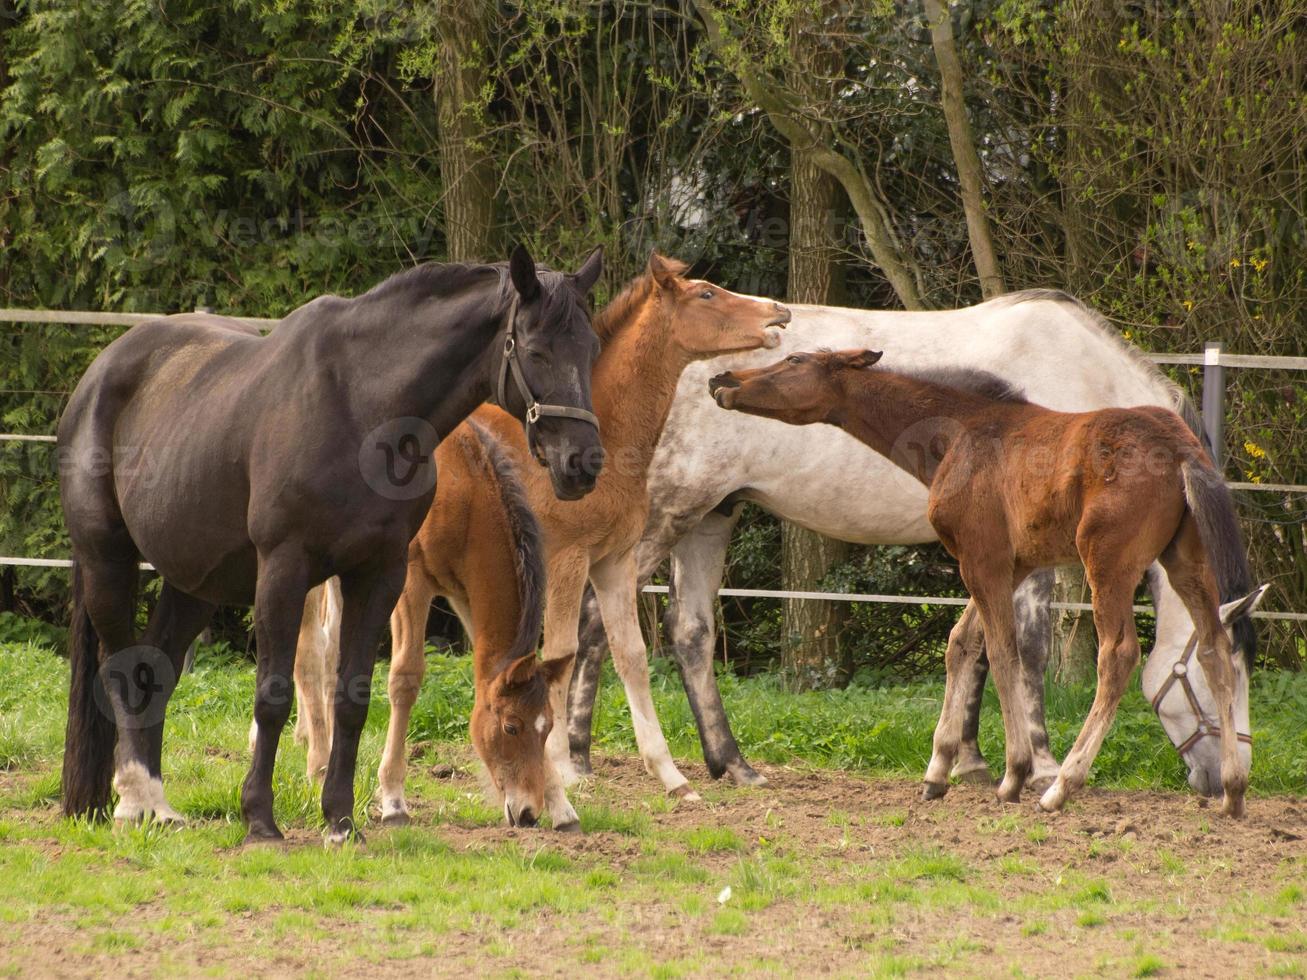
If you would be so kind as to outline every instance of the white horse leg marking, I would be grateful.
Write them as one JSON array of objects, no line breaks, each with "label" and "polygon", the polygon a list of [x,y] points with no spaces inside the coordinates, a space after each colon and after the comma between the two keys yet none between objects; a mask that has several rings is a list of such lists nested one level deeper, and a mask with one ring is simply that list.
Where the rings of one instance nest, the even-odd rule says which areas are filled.
[{"label": "white horse leg marking", "polygon": [[119,801],[114,811],[114,820],[122,822],[132,822],[152,818],[164,823],[185,824],[185,819],[167,803],[161,778],[150,775],[144,765],[134,760],[117,766],[113,782],[114,788],[119,795]]}]

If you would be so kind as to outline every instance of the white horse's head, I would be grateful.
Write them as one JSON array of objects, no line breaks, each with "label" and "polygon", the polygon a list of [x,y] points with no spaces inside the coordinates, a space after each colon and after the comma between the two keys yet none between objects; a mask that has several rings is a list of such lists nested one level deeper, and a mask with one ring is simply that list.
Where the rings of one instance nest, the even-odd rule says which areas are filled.
[{"label": "white horse's head", "polygon": [[[1222,793],[1219,717],[1216,701],[1190,644],[1195,628],[1178,595],[1166,584],[1165,575],[1155,571],[1150,578],[1157,616],[1156,642],[1142,671],[1141,684],[1144,694],[1154,706],[1162,726],[1189,768],[1188,782],[1194,790],[1209,797]],[[1252,754],[1249,702],[1248,650],[1241,649],[1237,631],[1234,636],[1236,681],[1234,711],[1237,730],[1241,737],[1239,747],[1242,762],[1250,767]],[[1241,617],[1251,613],[1261,601],[1267,588],[1264,584],[1245,596],[1223,604],[1219,612],[1227,630]]]}]

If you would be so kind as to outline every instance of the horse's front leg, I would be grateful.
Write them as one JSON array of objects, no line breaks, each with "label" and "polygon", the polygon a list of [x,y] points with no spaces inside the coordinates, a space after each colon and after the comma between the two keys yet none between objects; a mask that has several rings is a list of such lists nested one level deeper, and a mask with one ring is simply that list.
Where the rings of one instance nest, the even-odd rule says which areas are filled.
[{"label": "horse's front leg", "polygon": [[[961,761],[958,754],[966,739],[966,726],[971,697],[978,685],[983,693],[985,672],[983,666],[983,634],[977,605],[973,600],[965,608],[950,634],[946,652],[946,682],[940,717],[933,738],[932,755],[924,780],[923,798],[928,800],[940,798],[947,792],[949,775]],[[987,777],[989,772],[982,757],[980,762]]]},{"label": "horse's front leg", "polygon": [[241,789],[242,814],[247,825],[247,842],[278,840],[284,838],[274,821],[272,781],[278,742],[290,712],[293,693],[293,671],[298,635],[309,585],[309,565],[306,557],[298,548],[285,547],[259,556],[254,615],[258,653],[254,715],[256,732],[252,763]]},{"label": "horse's front leg", "polygon": [[732,732],[713,669],[713,654],[716,644],[716,593],[721,584],[730,537],[738,519],[738,509],[734,514],[710,513],[674,545],[671,555],[671,587],[664,625],[698,729],[707,769],[715,779],[727,775],[738,785],[762,786],[768,781],[747,763]]},{"label": "horse's front leg", "polygon": [[633,550],[617,556],[606,558],[592,567],[591,575],[616,669],[625,687],[638,747],[647,771],[659,778],[669,794],[686,799],[699,799],[673,761],[658,720],[651,693],[648,666],[648,655],[640,627],[636,602],[637,581]]},{"label": "horse's front leg", "polygon": [[332,743],[322,795],[322,808],[326,824],[326,839],[331,845],[362,837],[354,819],[354,785],[358,745],[370,703],[371,684],[380,633],[390,615],[403,588],[407,566],[402,547],[389,560],[341,575],[342,613],[340,632],[340,661],[335,692]]},{"label": "horse's front leg", "polygon": [[[552,553],[548,561],[543,657],[546,661],[573,657],[576,651],[581,600],[589,570],[589,550],[580,546]],[[546,782],[544,798],[545,808],[550,815],[554,830],[574,832],[581,830],[579,819],[563,788],[578,779],[571,765],[567,718],[567,706],[572,670],[570,665],[551,682],[549,694],[554,723],[546,742]]]},{"label": "horse's front leg", "polygon": [[1005,774],[996,792],[1001,802],[1017,802],[1032,767],[1033,754],[1022,662],[1018,652],[1013,592],[1024,577],[1024,572],[1013,570],[1010,556],[989,554],[983,545],[972,548],[980,554],[962,556],[960,567],[964,581],[978,609],[983,626],[985,647],[1002,709],[1006,747]]}]

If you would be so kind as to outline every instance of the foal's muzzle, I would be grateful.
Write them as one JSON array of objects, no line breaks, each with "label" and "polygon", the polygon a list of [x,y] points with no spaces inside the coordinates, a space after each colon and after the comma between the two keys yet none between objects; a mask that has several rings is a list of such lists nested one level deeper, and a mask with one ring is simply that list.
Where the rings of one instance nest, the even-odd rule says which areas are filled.
[{"label": "foal's muzzle", "polygon": [[733,392],[741,387],[741,382],[730,372],[725,372],[710,379],[708,383],[709,391],[719,406],[728,409],[732,407],[733,399]]}]

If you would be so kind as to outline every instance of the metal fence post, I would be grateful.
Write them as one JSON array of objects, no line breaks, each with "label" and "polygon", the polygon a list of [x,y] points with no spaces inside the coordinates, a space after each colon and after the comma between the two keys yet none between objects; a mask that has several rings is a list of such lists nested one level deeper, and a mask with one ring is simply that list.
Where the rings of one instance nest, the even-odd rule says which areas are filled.
[{"label": "metal fence post", "polygon": [[1223,436],[1224,423],[1224,368],[1221,362],[1221,356],[1224,348],[1222,342],[1207,342],[1205,346],[1202,394],[1202,420],[1204,431],[1210,444],[1212,457],[1218,471],[1224,473],[1225,455]]}]

